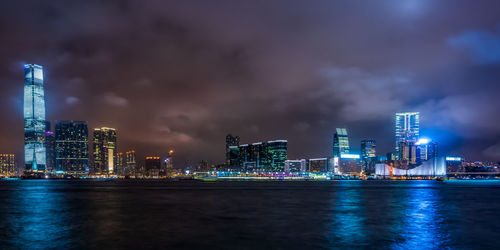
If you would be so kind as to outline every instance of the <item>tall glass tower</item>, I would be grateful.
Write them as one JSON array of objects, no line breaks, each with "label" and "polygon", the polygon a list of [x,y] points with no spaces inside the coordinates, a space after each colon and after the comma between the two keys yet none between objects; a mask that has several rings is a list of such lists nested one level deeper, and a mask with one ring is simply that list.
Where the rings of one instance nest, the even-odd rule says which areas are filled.
[{"label": "tall glass tower", "polygon": [[350,149],[349,145],[349,141],[347,131],[345,128],[336,128],[336,132],[333,137],[333,156],[338,158],[341,154],[345,153],[349,153],[349,149]]},{"label": "tall glass tower", "polygon": [[35,64],[26,64],[24,67],[25,78],[24,91],[24,120],[25,142],[25,170],[33,172],[42,171],[46,171],[46,156],[45,133],[46,128],[45,113],[45,104],[43,84],[43,67]]},{"label": "tall glass tower", "polygon": [[401,160],[402,147],[406,144],[412,144],[417,142],[419,138],[419,112],[406,112],[404,113],[396,113],[395,122],[395,128],[396,146],[395,144],[396,157]]}]

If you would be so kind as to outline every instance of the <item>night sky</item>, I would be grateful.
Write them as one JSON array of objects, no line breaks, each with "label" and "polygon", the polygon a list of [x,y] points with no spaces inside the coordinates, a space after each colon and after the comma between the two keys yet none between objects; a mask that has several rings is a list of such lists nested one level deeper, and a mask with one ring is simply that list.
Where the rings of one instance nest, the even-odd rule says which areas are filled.
[{"label": "night sky", "polygon": [[54,124],[54,120],[88,120],[90,132],[96,127],[104,126],[117,128],[119,151],[135,149],[139,156],[164,154],[172,147],[176,152],[176,165],[196,164],[203,159],[213,163],[223,162],[226,133],[239,134],[242,143],[287,138],[289,159],[331,156],[332,135],[336,127],[347,127],[352,148],[359,151],[361,139],[377,139],[378,154],[383,155],[394,148],[394,112],[421,111],[421,134],[440,143],[440,154],[465,156],[467,160],[500,160],[500,1],[416,0],[352,1],[268,1],[110,1],[3,1],[0,8],[0,115],[0,152],[23,155],[23,63],[34,63],[44,65],[47,118]]}]

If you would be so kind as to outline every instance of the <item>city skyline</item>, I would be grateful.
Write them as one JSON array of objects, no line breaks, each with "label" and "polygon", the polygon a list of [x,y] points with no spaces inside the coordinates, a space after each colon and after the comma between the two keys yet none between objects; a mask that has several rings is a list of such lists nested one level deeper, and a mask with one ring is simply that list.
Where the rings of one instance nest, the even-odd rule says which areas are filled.
[{"label": "city skyline", "polygon": [[[378,155],[394,151],[394,114],[398,112],[421,112],[420,134],[437,141],[442,154],[459,155],[471,160],[496,160],[500,159],[498,140],[500,133],[494,113],[499,104],[494,94],[498,93],[497,80],[499,24],[491,1],[465,9],[465,2],[434,4],[432,8],[429,1],[418,1],[412,7],[389,1],[380,5],[367,4],[363,7],[344,2],[332,3],[295,3],[273,12],[278,3],[250,3],[245,11],[229,2],[223,5],[225,12],[199,2],[189,9],[182,3],[127,3],[122,6],[110,3],[104,8],[82,3],[71,6],[48,3],[26,10],[17,3],[7,3],[0,13],[7,26],[0,31],[5,40],[2,52],[0,82],[3,88],[0,108],[6,119],[0,126],[0,132],[5,138],[0,145],[0,152],[17,154],[17,161],[22,160],[23,148],[19,125],[22,121],[22,91],[20,73],[24,63],[36,63],[44,66],[46,76],[47,120],[86,120],[90,129],[104,126],[117,128],[119,152],[135,149],[139,159],[148,154],[165,154],[173,147],[176,151],[176,163],[197,164],[200,160],[223,163],[226,133],[238,134],[243,141],[252,142],[283,138],[288,140],[288,154],[290,159],[325,157],[330,155],[333,135],[337,127],[347,127],[351,148],[359,151],[361,140],[376,139]],[[368,10],[381,22],[399,23],[388,28],[363,17]],[[274,13],[261,18],[266,25],[249,13]],[[83,22],[67,22],[71,15],[81,16]],[[104,18],[98,21],[91,18],[97,8]],[[187,19],[186,14],[195,14],[197,9],[204,12]],[[211,24],[223,28],[224,32],[212,29]],[[39,39],[24,39],[26,33]],[[356,20],[345,13],[357,13]],[[232,24],[224,22],[224,18],[232,18]],[[23,41],[22,48],[12,41]],[[430,24],[441,22],[439,29]],[[350,23],[349,28],[342,27],[341,23]],[[491,52],[483,56],[481,48]],[[161,15],[151,10],[155,8],[162,11]],[[436,10],[448,10],[437,15]],[[493,45],[486,42],[490,37]]]}]

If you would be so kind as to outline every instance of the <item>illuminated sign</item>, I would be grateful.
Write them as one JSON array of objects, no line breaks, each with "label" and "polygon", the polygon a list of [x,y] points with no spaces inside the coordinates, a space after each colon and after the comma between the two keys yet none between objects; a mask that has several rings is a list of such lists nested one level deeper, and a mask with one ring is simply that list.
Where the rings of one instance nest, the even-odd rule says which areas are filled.
[{"label": "illuminated sign", "polygon": [[341,155],[340,153],[340,158],[347,159],[359,159],[360,157],[360,155],[354,154],[346,154],[342,153]]},{"label": "illuminated sign", "polygon": [[446,157],[446,161],[462,161],[462,158],[460,157]]}]

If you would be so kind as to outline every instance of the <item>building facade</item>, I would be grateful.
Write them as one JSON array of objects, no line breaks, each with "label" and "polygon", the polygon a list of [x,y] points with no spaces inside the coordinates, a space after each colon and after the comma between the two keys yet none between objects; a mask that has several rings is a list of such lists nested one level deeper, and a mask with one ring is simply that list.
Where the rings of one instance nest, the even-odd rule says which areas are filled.
[{"label": "building facade", "polygon": [[396,155],[395,153],[397,159],[401,159],[402,155],[402,144],[410,145],[411,143],[415,143],[418,141],[420,132],[419,125],[419,112],[406,112],[404,113],[396,113],[395,118],[395,138],[396,142],[395,149]]},{"label": "building facade", "polygon": [[135,150],[130,150],[125,153],[125,166],[124,175],[127,176],[137,175],[139,172],[139,168],[138,170],[136,159],[136,155]]},{"label": "building facade", "polygon": [[227,149],[227,171],[256,171],[281,172],[285,172],[285,162],[287,159],[287,140],[272,140],[274,141],[258,142],[250,144],[244,144],[237,146],[229,146]]},{"label": "building facade", "polygon": [[87,121],[56,121],[55,132],[56,170],[68,173],[79,174],[88,173],[89,169],[89,161],[88,130]]},{"label": "building facade", "polygon": [[231,166],[230,157],[231,150],[229,149],[232,147],[238,147],[240,142],[240,140],[239,136],[234,136],[230,134],[229,133],[226,137],[226,164],[227,166]]},{"label": "building facade", "polygon": [[159,177],[161,172],[161,164],[160,157],[156,156],[147,156],[145,159],[145,176],[148,177]]},{"label": "building facade", "polygon": [[32,172],[41,172],[46,171],[46,155],[45,134],[46,130],[45,113],[44,81],[43,74],[43,67],[35,64],[26,64],[24,67],[25,80],[24,85],[24,107],[23,111],[24,115],[24,139],[25,145],[24,152],[25,156],[24,160],[25,166],[25,171]]},{"label": "building facade", "polygon": [[9,176],[14,176],[17,174],[15,160],[15,155],[13,154],[0,154],[0,175],[2,176],[11,177]]},{"label": "building facade", "polygon": [[349,153],[350,148],[349,147],[349,141],[347,131],[345,128],[336,128],[336,132],[333,137],[333,157],[340,157],[341,154],[345,153]]},{"label": "building facade", "polygon": [[102,127],[94,129],[93,148],[93,174],[100,175],[106,175],[115,174],[117,151],[117,134],[115,128]]}]

